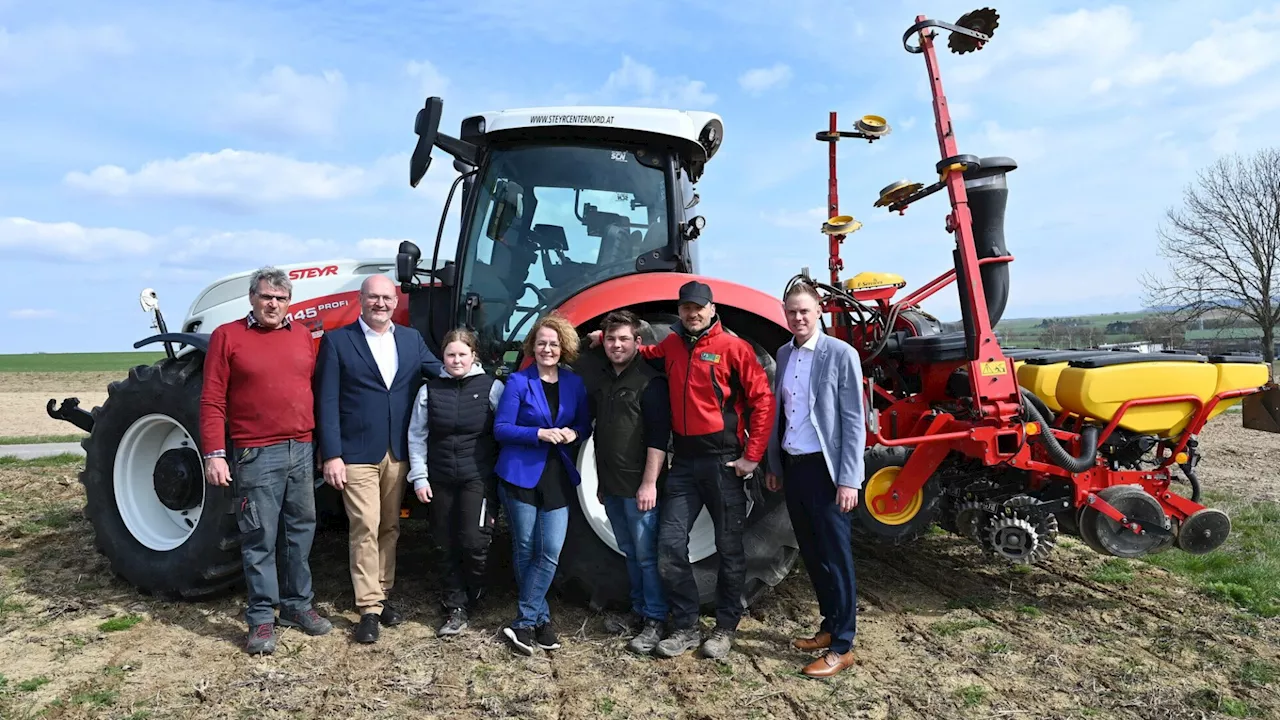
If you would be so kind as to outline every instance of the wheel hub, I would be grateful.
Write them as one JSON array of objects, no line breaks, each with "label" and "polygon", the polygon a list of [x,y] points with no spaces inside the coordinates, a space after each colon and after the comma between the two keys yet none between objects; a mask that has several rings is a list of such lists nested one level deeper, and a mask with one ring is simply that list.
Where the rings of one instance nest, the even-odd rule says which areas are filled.
[{"label": "wheel hub", "polygon": [[200,457],[190,446],[166,450],[157,461],[153,475],[154,490],[159,501],[170,510],[177,511],[189,510],[197,505],[202,497],[202,477]]}]

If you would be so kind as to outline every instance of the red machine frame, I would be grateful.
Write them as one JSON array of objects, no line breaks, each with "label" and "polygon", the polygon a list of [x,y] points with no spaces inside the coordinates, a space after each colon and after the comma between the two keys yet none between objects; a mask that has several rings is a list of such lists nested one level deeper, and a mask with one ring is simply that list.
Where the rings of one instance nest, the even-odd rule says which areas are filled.
[{"label": "red machine frame", "polygon": [[[1114,485],[1138,484],[1157,499],[1166,514],[1182,521],[1204,507],[1169,490],[1172,464],[1187,462],[1188,441],[1201,430],[1218,403],[1254,393],[1254,388],[1221,392],[1206,401],[1192,394],[1130,400],[1121,406],[1098,436],[1097,448],[1117,430],[1130,408],[1168,403],[1193,403],[1194,414],[1178,436],[1159,440],[1156,450],[1159,466],[1149,470],[1114,470],[1097,454],[1088,470],[1074,472],[1054,463],[1041,443],[1028,442],[1037,435],[1050,432],[1073,456],[1081,452],[1085,419],[1065,412],[1048,428],[1028,420],[1012,362],[1004,355],[990,323],[980,267],[988,263],[1013,261],[1011,256],[978,259],[964,179],[965,157],[960,154],[940,76],[933,26],[952,31],[952,50],[960,53],[980,49],[991,36],[976,29],[982,25],[962,18],[958,26],[918,16],[902,40],[908,52],[923,54],[930,79],[937,136],[941,157],[939,182],[887,203],[889,210],[903,213],[908,205],[946,187],[951,207],[944,229],[954,235],[959,255],[959,272],[951,269],[892,304],[889,293],[867,295],[887,318],[892,309],[913,307],[953,282],[970,309],[970,327],[965,360],[920,366],[921,392],[902,398],[868,382],[868,391],[891,404],[878,410],[868,403],[878,422],[867,432],[867,445],[913,447],[908,459],[885,492],[865,500],[876,515],[892,515],[905,510],[952,450],[979,460],[986,466],[1002,465],[1027,471],[1031,490],[1040,490],[1053,478],[1070,483],[1073,510],[1089,506],[1137,534],[1172,535],[1168,527],[1147,527],[1127,517],[1097,494]],[[945,397],[947,380],[959,368],[967,369],[972,395],[968,418],[937,411],[931,401]],[[835,136],[863,137],[857,133],[838,133],[835,112],[831,112],[829,133],[818,133],[818,139],[829,141],[828,210],[834,219],[839,213]],[[856,328],[838,322],[839,301],[828,297],[822,310],[832,315],[829,332],[846,340],[855,340]],[[845,236],[832,234],[829,242],[831,283],[839,287],[839,271],[844,268],[838,249]],[[906,43],[915,34],[920,43],[914,49]],[[994,11],[986,9],[971,14],[989,13],[994,23]]]}]

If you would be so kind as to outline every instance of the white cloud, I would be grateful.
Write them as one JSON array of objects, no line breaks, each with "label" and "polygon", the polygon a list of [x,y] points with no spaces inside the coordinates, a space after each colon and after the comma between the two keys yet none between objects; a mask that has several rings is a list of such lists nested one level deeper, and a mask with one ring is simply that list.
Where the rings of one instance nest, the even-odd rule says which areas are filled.
[{"label": "white cloud", "polygon": [[400,243],[407,240],[413,242],[409,239],[369,238],[358,240],[356,247],[361,256],[390,258],[394,258],[397,253]]},{"label": "white cloud", "polygon": [[1081,9],[1070,13],[1048,16],[1038,25],[1024,29],[1020,28],[1012,34],[1009,45],[1015,53],[1033,57],[1048,58],[1072,55],[1097,59],[1113,58],[1129,50],[1139,38],[1141,28],[1134,21],[1128,7],[1111,6],[1097,10]]},{"label": "white cloud", "polygon": [[255,87],[251,90],[234,94],[228,101],[221,121],[224,125],[272,138],[290,138],[298,136],[327,137],[335,133],[338,114],[347,97],[347,87],[343,74],[332,69],[317,75],[300,74],[289,66],[279,65],[260,77]]},{"label": "white cloud", "polygon": [[25,320],[50,319],[58,316],[59,313],[55,310],[49,309],[37,309],[26,308],[8,311],[8,317],[12,319]]},{"label": "white cloud", "polygon": [[183,158],[148,162],[134,173],[115,165],[100,166],[88,173],[76,171],[67,174],[63,180],[69,186],[96,195],[121,198],[174,198],[204,202],[217,206],[245,210],[259,209],[265,206],[300,201],[324,201],[344,199],[369,192],[387,180],[389,167],[379,162],[373,170],[322,163],[301,161],[274,154],[225,149],[215,153],[194,153]]},{"label": "white cloud", "polygon": [[738,80],[741,87],[747,92],[754,95],[758,95],[772,88],[784,86],[792,78],[792,72],[789,66],[783,63],[778,63],[770,67],[752,69],[742,74]]},{"label": "white cloud", "polygon": [[329,239],[301,239],[285,233],[258,230],[238,231],[213,231],[193,232],[189,230],[179,230],[172,234],[164,260],[168,264],[179,266],[205,266],[210,263],[256,265],[267,264],[284,264],[312,259],[336,257],[345,254],[340,243]]},{"label": "white cloud", "polygon": [[418,80],[423,97],[434,96],[446,96],[450,81],[432,62],[425,61],[410,61],[406,67],[406,73],[412,78]]},{"label": "white cloud", "polygon": [[1211,22],[1209,34],[1193,43],[1186,50],[1167,53],[1158,57],[1140,57],[1128,65],[1122,77],[1129,85],[1145,85],[1173,80],[1201,87],[1219,87],[1233,85],[1256,74],[1280,61],[1280,9],[1269,13],[1257,12],[1233,22]]},{"label": "white cloud", "polygon": [[1007,129],[1002,127],[996,121],[988,121],[983,124],[985,139],[994,154],[998,149],[998,154],[1015,158],[1020,163],[1026,163],[1043,157],[1049,145],[1048,134],[1043,128],[1037,127],[1025,129]]},{"label": "white cloud", "polygon": [[48,223],[17,217],[0,218],[0,249],[33,256],[85,262],[141,256],[151,252],[160,245],[157,239],[145,233],[117,228],[88,228],[73,222]]},{"label": "white cloud", "polygon": [[656,105],[681,108],[704,108],[716,103],[717,96],[706,91],[706,82],[688,79],[684,76],[660,76],[653,68],[636,61],[629,56],[624,56],[622,65],[610,74],[601,93],[611,98],[624,97],[626,102],[642,105]]},{"label": "white cloud", "polygon": [[118,57],[132,52],[132,46],[121,30],[112,26],[90,27],[73,27],[60,24],[16,32],[0,26],[0,91],[13,91],[51,83],[64,75],[83,69],[93,60],[104,57]]}]

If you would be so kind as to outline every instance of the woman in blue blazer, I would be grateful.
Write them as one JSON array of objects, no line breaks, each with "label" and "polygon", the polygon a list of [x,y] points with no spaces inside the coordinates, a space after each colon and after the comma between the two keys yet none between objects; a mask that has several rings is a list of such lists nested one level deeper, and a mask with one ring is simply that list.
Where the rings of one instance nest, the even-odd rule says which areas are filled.
[{"label": "woman in blue blazer", "polygon": [[539,320],[524,341],[523,354],[535,360],[528,367],[509,376],[495,414],[494,433],[500,448],[495,470],[500,479],[499,494],[511,528],[513,555],[519,593],[516,619],[503,630],[517,652],[532,656],[535,645],[549,651],[561,647],[550,624],[550,615],[546,597],[555,574],[568,525],[568,504],[580,481],[573,455],[592,430],[587,391],[582,378],[565,367],[578,357],[579,339],[571,323],[554,313]]}]

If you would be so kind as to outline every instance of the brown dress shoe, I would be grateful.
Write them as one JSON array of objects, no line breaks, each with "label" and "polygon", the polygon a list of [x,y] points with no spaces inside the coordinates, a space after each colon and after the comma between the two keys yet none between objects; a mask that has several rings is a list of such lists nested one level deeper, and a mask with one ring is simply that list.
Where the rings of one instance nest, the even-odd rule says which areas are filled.
[{"label": "brown dress shoe", "polygon": [[853,651],[852,650],[842,655],[829,651],[804,668],[802,672],[807,676],[821,678],[833,676],[856,663]]},{"label": "brown dress shoe", "polygon": [[831,637],[829,633],[822,631],[816,634],[811,638],[798,638],[793,641],[793,646],[798,649],[804,651],[809,652],[830,647],[831,641]]}]

